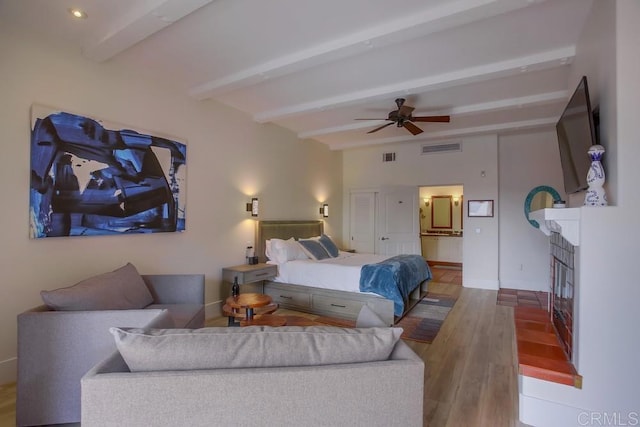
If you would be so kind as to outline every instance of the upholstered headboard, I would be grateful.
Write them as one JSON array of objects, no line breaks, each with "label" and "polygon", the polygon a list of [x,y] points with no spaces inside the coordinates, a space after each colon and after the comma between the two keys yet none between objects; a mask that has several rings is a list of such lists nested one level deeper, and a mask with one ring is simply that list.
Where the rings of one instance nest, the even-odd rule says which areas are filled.
[{"label": "upholstered headboard", "polygon": [[269,239],[276,238],[286,240],[292,237],[297,238],[307,238],[321,235],[323,231],[324,222],[320,220],[313,220],[305,221],[301,220],[295,221],[280,220],[278,221],[258,221],[256,227],[256,236],[255,241],[256,249],[255,253],[261,263],[266,261],[265,248],[265,241]]}]

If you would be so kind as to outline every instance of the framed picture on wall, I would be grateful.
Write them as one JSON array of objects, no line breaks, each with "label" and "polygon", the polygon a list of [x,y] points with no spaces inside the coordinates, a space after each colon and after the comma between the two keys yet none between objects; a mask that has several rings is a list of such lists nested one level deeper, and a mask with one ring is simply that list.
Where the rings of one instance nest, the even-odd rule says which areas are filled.
[{"label": "framed picture on wall", "polygon": [[468,217],[494,217],[494,200],[468,200]]},{"label": "framed picture on wall", "polygon": [[180,232],[185,230],[186,196],[186,144],[183,138],[170,137],[103,120],[50,107],[34,104],[32,110],[30,196],[30,237],[35,239],[65,236],[86,236],[168,232]]}]

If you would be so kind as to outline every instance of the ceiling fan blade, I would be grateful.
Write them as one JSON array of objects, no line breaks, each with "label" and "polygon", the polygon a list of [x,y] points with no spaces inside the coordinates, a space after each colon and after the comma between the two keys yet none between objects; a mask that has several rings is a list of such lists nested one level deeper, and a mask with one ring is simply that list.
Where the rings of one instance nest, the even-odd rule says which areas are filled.
[{"label": "ceiling fan blade", "polygon": [[366,133],[369,134],[370,134],[378,131],[384,128],[394,124],[395,123],[392,122],[385,124]]},{"label": "ceiling fan blade", "polygon": [[423,132],[423,130],[419,128],[412,123],[407,121],[406,120],[403,124],[404,127],[408,130],[414,135],[415,135],[419,134]]},{"label": "ceiling fan blade", "polygon": [[420,117],[412,117],[410,120],[414,122],[450,122],[450,116],[424,116]]},{"label": "ceiling fan blade", "polygon": [[353,119],[356,120],[390,120],[387,118],[355,118],[357,119]]},{"label": "ceiling fan blade", "polygon": [[407,117],[411,115],[412,111],[416,108],[404,105],[403,105],[399,108],[398,113],[398,115],[401,116]]}]

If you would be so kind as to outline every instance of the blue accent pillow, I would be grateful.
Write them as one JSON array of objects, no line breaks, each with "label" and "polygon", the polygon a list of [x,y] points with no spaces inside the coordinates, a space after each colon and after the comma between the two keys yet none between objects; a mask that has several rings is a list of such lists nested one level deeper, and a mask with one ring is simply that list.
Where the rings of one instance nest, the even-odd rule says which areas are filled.
[{"label": "blue accent pillow", "polygon": [[309,258],[316,260],[320,260],[330,258],[329,254],[322,244],[318,240],[306,239],[300,239],[298,242],[303,250]]},{"label": "blue accent pillow", "polygon": [[330,237],[324,234],[323,233],[319,239],[320,244],[325,248],[328,254],[332,257],[337,257],[339,254],[339,250],[336,244],[332,241]]}]

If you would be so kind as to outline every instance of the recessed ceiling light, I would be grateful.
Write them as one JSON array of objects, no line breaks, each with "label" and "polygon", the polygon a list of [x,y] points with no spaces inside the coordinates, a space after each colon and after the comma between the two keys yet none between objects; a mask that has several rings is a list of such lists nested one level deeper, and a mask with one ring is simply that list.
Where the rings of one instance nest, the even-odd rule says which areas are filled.
[{"label": "recessed ceiling light", "polygon": [[80,9],[75,8],[72,8],[68,9],[68,11],[72,16],[78,19],[85,19],[89,16],[85,12]]}]

